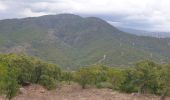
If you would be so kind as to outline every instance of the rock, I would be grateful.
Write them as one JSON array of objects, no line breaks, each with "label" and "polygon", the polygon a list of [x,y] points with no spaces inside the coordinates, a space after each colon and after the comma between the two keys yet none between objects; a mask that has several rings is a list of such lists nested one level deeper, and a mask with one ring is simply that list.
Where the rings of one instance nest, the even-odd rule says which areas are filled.
[{"label": "rock", "polygon": [[22,94],[26,94],[27,92],[26,93],[26,89],[22,88],[19,88],[19,92]]},{"label": "rock", "polygon": [[45,93],[45,90],[40,90],[40,93]]},{"label": "rock", "polygon": [[139,94],[137,93],[131,93],[132,96],[139,96]]}]

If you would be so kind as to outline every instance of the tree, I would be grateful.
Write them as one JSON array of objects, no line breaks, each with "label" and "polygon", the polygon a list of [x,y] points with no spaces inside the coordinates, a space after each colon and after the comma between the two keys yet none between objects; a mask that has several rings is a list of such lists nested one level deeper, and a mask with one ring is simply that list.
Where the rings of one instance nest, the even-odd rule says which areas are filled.
[{"label": "tree", "polygon": [[107,74],[108,80],[112,85],[114,90],[115,89],[118,89],[123,81],[125,80],[125,75],[124,70],[116,68],[110,68],[107,70]]},{"label": "tree", "polygon": [[4,93],[6,86],[6,82],[7,72],[8,74],[7,66],[3,64],[0,63],[0,92],[1,94]]},{"label": "tree", "polygon": [[1,92],[6,94],[6,97],[10,100],[17,94],[18,88],[19,87],[17,79],[18,75],[18,73],[17,69],[13,68],[9,68],[6,64],[0,64],[0,90]]},{"label": "tree", "polygon": [[51,90],[56,88],[57,86],[57,82],[54,78],[50,77],[47,75],[42,75],[40,79],[40,82],[39,83],[44,86],[48,89]]},{"label": "tree", "polygon": [[16,96],[18,89],[19,86],[16,79],[12,79],[11,77],[11,81],[5,83],[7,84],[6,88],[6,95],[7,93],[6,97],[10,100],[14,97]]},{"label": "tree", "polygon": [[121,83],[120,82],[119,88],[121,91],[129,93],[134,92],[138,91],[137,90],[137,86],[134,81],[135,81],[136,77],[135,79],[134,68],[130,68],[132,69],[128,69],[124,70],[124,78]]},{"label": "tree", "polygon": [[136,64],[135,70],[134,70],[133,74],[135,75],[134,79],[134,83],[138,86],[138,89],[139,93],[144,93],[148,91],[149,90],[153,92],[153,91],[157,91],[157,88],[154,88],[150,86],[158,87],[157,76],[156,72],[157,70],[157,64],[154,63],[154,62],[146,60],[147,61],[142,61]]},{"label": "tree", "polygon": [[[22,85],[22,86],[28,83],[28,84],[32,83],[41,84],[45,86],[46,88],[50,89],[55,88],[57,83],[61,78],[61,69],[57,66],[54,64],[52,64],[48,63],[36,58],[30,57],[24,55],[8,54],[3,54],[5,55],[0,55],[0,64],[3,63],[4,63],[5,67],[0,67],[2,70],[2,75],[5,71],[7,77],[3,78],[6,80],[4,81],[0,81],[0,87],[1,88],[7,87],[3,90],[6,92],[8,98],[12,98],[15,94],[15,90],[16,92],[18,88],[18,85]],[[1,84],[5,84],[4,83],[7,85],[3,86]],[[16,71],[17,73],[14,72]],[[0,77],[1,80],[1,75]],[[0,73],[1,74],[1,70]]]},{"label": "tree", "polygon": [[70,86],[72,79],[73,81],[73,76],[72,72],[66,71],[62,73],[62,79],[63,81],[67,81]]},{"label": "tree", "polygon": [[165,100],[166,95],[169,93],[170,89],[170,64],[165,64],[167,65],[163,65],[161,69],[159,75],[159,79],[158,77],[159,81],[159,82],[162,88],[162,92],[161,95],[160,100]]},{"label": "tree", "polygon": [[84,90],[87,84],[92,84],[93,82],[93,77],[91,71],[87,68],[82,68],[76,72],[75,78],[77,82],[81,85]]}]

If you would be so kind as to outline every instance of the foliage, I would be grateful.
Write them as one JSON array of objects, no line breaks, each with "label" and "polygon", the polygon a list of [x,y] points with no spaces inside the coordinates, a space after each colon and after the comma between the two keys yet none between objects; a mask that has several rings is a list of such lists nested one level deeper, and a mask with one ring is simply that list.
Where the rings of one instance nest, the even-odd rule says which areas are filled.
[{"label": "foliage", "polygon": [[82,85],[83,88],[85,88],[85,85],[89,84],[90,85],[95,85],[97,87],[105,87],[104,85],[108,85],[109,86],[105,86],[107,87],[116,89],[123,80],[124,78],[123,71],[119,69],[110,68],[106,66],[100,65],[93,65],[95,66],[90,66],[86,68],[81,68],[81,69],[77,71],[75,76],[77,76],[76,79],[77,77],[77,82],[81,85]]},{"label": "foliage", "polygon": [[158,83],[158,73],[159,69],[158,65],[151,61],[145,60],[147,61],[142,61],[137,63],[135,67],[124,72],[126,73],[126,77],[125,81],[121,84],[120,88],[122,91],[131,92],[136,92],[138,91],[140,93],[154,93],[154,94],[158,93],[158,91],[160,87]]},{"label": "foliage", "polygon": [[57,86],[57,80],[56,80],[53,78],[46,75],[42,75],[40,78],[40,82],[39,83],[44,86],[48,89],[51,90],[51,89],[55,89]]},{"label": "foliage", "polygon": [[76,72],[75,80],[82,86],[83,90],[86,86],[87,85],[92,83],[94,77],[92,76],[93,72],[92,74],[91,71],[87,68],[83,68],[79,70]]},{"label": "foliage", "polygon": [[157,66],[154,62],[150,61],[143,61],[138,63],[137,63],[133,74],[135,75],[134,83],[137,84],[139,92],[142,93],[147,92],[147,90],[155,93],[157,92],[158,85],[157,78]]},{"label": "foliage", "polygon": [[165,96],[168,95],[170,95],[170,64],[166,64],[162,66],[159,72],[159,75],[158,80],[161,87],[161,92],[160,90],[161,94],[161,100],[165,100]]},{"label": "foliage", "polygon": [[108,88],[112,89],[113,87],[113,85],[111,83],[107,82],[99,82],[101,83],[97,83],[96,86],[98,88]]},{"label": "foliage", "polygon": [[74,78],[73,77],[73,72],[68,71],[64,71],[63,73],[62,71],[62,76],[61,77],[62,81],[65,81],[69,83],[67,84],[71,84],[71,80],[72,82]]},{"label": "foliage", "polygon": [[47,63],[43,61],[36,58],[30,57],[24,55],[8,54],[3,54],[5,55],[0,55],[0,91],[1,93],[5,93],[7,96],[7,98],[12,99],[17,93],[19,87],[21,84],[21,86],[25,84],[26,83],[33,83],[40,84],[44,85],[47,89],[52,89],[56,88],[57,84],[57,81],[60,81],[61,77],[61,69],[57,66],[53,64]]},{"label": "foliage", "polygon": [[[169,39],[158,38],[137,36],[125,33],[117,29],[101,19],[97,18],[83,18],[79,16],[71,14],[63,14],[59,15],[51,15],[33,18],[15,19],[8,19],[0,21],[0,52],[5,52],[24,53],[38,57],[45,60],[50,61],[59,65],[63,68],[67,68],[68,66],[73,69],[74,69],[97,62],[97,61],[102,58],[105,53],[106,57],[105,64],[110,65],[123,65],[125,66],[131,62],[135,62],[139,60],[148,58],[160,62],[160,58],[161,59],[166,61],[167,57],[170,57],[170,45],[168,47]],[[153,53],[151,58],[150,53]]]},{"label": "foliage", "polygon": [[1,65],[0,66],[0,90],[1,92],[6,94],[7,98],[10,100],[17,94],[18,88],[19,87],[17,79],[18,75],[18,71],[14,68],[12,69],[10,68],[4,64],[3,64]]},{"label": "foliage", "polygon": [[119,89],[121,91],[129,93],[133,92],[137,92],[137,87],[135,83],[134,85],[134,78],[132,78],[136,75],[133,74],[133,69],[129,69],[124,71],[125,75],[125,77],[124,81],[120,84]]},{"label": "foliage", "polygon": [[161,65],[151,61],[147,60],[138,62],[135,66],[128,68],[123,68],[111,67],[100,64],[92,65],[87,67],[83,67],[77,70],[73,71],[69,70],[65,71],[61,70],[57,65],[45,62],[39,59],[33,57],[29,57],[24,55],[8,54],[1,54],[0,57],[0,93],[2,94],[6,94],[6,95],[8,99],[12,99],[17,93],[20,86],[22,86],[26,83],[43,85],[45,87],[50,90],[53,89],[57,88],[61,81],[68,82],[69,84],[73,81],[79,83],[82,87],[83,89],[88,87],[86,86],[94,86],[98,88],[110,88],[112,89],[130,93],[132,92],[147,93],[159,94],[163,95],[160,97],[164,98],[165,96],[170,94],[170,64],[163,64]]}]

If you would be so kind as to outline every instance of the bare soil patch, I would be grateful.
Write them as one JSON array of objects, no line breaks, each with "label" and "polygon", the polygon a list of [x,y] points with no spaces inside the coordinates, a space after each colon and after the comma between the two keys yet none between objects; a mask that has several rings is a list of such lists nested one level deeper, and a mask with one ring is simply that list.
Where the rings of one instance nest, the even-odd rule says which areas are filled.
[{"label": "bare soil patch", "polygon": [[[110,89],[98,89],[94,88],[82,89],[79,85],[75,84],[71,84],[73,85],[64,85],[60,87],[55,90],[49,91],[45,89],[42,86],[38,85],[33,85],[21,88],[21,93],[12,100],[159,100],[159,98],[158,96],[150,95],[145,95],[129,94],[121,93],[114,91],[113,91]],[[5,100],[5,96],[1,96],[0,99],[1,100]],[[168,97],[167,100],[170,100],[170,97]]]}]

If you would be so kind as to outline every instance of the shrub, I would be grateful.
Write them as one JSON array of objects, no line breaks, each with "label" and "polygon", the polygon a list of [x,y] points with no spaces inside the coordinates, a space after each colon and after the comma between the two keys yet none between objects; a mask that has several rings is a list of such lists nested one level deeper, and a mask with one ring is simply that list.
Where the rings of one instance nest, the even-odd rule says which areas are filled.
[{"label": "shrub", "polygon": [[62,79],[62,81],[65,81],[69,83],[67,84],[71,84],[72,79],[73,81],[73,76],[72,72],[71,72],[65,71],[67,72],[63,72],[61,77]]},{"label": "shrub", "polygon": [[8,82],[6,82],[6,95],[7,93],[6,97],[10,100],[14,97],[15,97],[19,89],[18,87],[20,86],[18,85],[17,80],[13,79],[12,79]]},{"label": "shrub", "polygon": [[157,78],[158,77],[157,73],[158,71],[158,65],[151,61],[145,60],[147,61],[142,61],[137,63],[135,67],[127,70],[125,72],[125,79],[119,88],[120,88],[121,91],[130,92],[136,92],[138,91],[140,93],[157,93],[159,86]]},{"label": "shrub", "polygon": [[17,80],[18,74],[17,70],[14,68],[10,68],[4,64],[0,64],[0,89],[1,93],[5,93],[7,98],[10,100],[17,94],[19,85]]},{"label": "shrub", "polygon": [[46,75],[42,75],[40,79],[40,84],[47,88],[47,89],[52,90],[50,89],[55,89],[57,86],[57,81],[53,78],[50,77]]},{"label": "shrub", "polygon": [[161,94],[161,98],[159,99],[164,100],[165,100],[166,95],[170,95],[170,64],[165,64],[167,65],[163,65],[159,72],[159,75],[158,80],[161,87],[161,91],[160,89]]},{"label": "shrub", "polygon": [[99,82],[101,83],[97,83],[96,86],[98,88],[107,88],[112,89],[113,87],[111,83],[107,82]]},{"label": "shrub", "polygon": [[8,54],[3,54],[5,55],[0,55],[0,92],[2,93],[6,93],[7,97],[10,99],[15,96],[18,90],[19,85],[23,85],[26,83],[39,83],[43,85],[48,89],[51,89],[56,88],[57,84],[57,80],[58,82],[61,78],[61,69],[55,65],[44,62],[43,61],[32,57],[28,57],[24,55]]},{"label": "shrub", "polygon": [[119,90],[123,92],[131,93],[132,92],[137,92],[137,87],[134,83],[133,80],[134,74],[132,73],[133,71],[133,69],[129,69],[124,71],[125,75],[125,79],[123,81],[119,86]]},{"label": "shrub", "polygon": [[76,72],[75,77],[76,82],[77,82],[81,85],[83,89],[87,86],[86,85],[94,83],[93,80],[94,77],[91,75],[93,75],[89,69],[87,68],[81,68],[80,70]]}]

